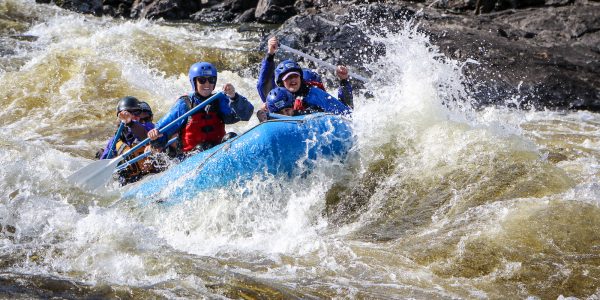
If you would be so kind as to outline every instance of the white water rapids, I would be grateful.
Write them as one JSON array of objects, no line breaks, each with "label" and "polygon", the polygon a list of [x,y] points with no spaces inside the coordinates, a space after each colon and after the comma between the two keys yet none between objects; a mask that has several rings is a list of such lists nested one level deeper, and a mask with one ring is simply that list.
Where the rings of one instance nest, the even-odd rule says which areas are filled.
[{"label": "white water rapids", "polygon": [[[412,23],[394,30],[386,37],[371,37],[386,44],[388,55],[368,67],[373,73],[368,88],[374,97],[356,95],[353,119],[356,142],[347,163],[323,163],[308,176],[285,181],[275,178],[251,181],[246,187],[204,192],[195,199],[170,208],[155,206],[141,208],[129,202],[109,207],[121,198],[117,184],[100,193],[87,193],[69,184],[65,178],[89,163],[115,130],[114,109],[117,99],[130,94],[150,103],[157,118],[162,116],[180,95],[188,91],[187,69],[191,63],[202,60],[214,62],[220,69],[218,86],[229,81],[258,108],[260,104],[253,72],[263,54],[254,51],[261,38],[257,32],[239,33],[235,28],[145,21],[128,21],[85,16],[24,0],[3,0],[0,4],[0,262],[1,295],[11,297],[208,298],[407,298],[430,299],[465,298],[510,298],[553,299],[571,296],[596,300],[600,292],[600,115],[589,112],[524,111],[492,107],[473,110],[462,71],[465,62],[446,59]],[[258,123],[255,117],[249,122],[241,122],[227,129],[240,133]]]}]

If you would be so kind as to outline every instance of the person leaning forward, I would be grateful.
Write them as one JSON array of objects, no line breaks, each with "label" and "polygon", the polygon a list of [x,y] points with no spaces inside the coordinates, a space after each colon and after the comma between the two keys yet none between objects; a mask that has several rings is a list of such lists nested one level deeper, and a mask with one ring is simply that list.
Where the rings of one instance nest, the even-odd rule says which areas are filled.
[{"label": "person leaning forward", "polygon": [[189,78],[192,88],[192,92],[179,98],[175,104],[166,115],[157,122],[155,129],[148,132],[148,137],[153,141],[152,148],[164,148],[167,142],[167,137],[179,133],[179,146],[185,155],[193,150],[202,151],[208,149],[220,143],[225,135],[225,124],[233,124],[240,121],[248,121],[252,116],[254,107],[245,97],[235,92],[234,86],[230,83],[226,83],[223,87],[224,94],[201,110],[186,119],[179,122],[163,134],[159,133],[158,129],[162,128],[204,101],[211,97],[217,83],[217,70],[214,65],[207,62],[198,62],[191,66],[189,72]]}]

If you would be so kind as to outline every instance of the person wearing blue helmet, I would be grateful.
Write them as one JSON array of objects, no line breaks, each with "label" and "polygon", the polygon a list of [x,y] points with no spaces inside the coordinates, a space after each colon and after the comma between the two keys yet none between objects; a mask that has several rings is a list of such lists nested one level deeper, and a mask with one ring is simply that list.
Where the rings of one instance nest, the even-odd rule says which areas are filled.
[{"label": "person wearing blue helmet", "polygon": [[[284,101],[287,107],[280,107],[274,103],[284,103],[277,97],[284,97],[293,99],[291,110],[286,110],[286,115],[299,115],[308,114],[316,112],[325,112],[337,114],[349,114],[351,109],[321,89],[317,87],[309,85],[303,80],[302,74],[302,70],[297,63],[291,60],[283,60],[275,69],[274,74],[279,86],[271,90],[267,95],[265,107],[257,112],[257,117],[261,123],[269,119],[268,113],[280,113],[281,109],[274,108],[288,108],[289,101]],[[283,93],[284,90],[288,93]]]},{"label": "person wearing blue helmet", "polygon": [[296,62],[291,60],[283,60],[275,69],[275,77],[277,85],[286,89],[292,94],[295,100],[293,108],[296,115],[318,112],[325,112],[337,114],[346,114],[350,113],[350,108],[345,105],[335,98],[324,91],[316,87],[308,85],[303,79],[302,74],[302,70]]},{"label": "person wearing blue helmet", "polygon": [[[279,47],[279,43],[276,37],[273,37],[268,40],[266,57],[262,60],[257,87],[258,93],[262,101],[266,103],[266,98],[270,90],[277,86],[282,86],[283,82],[278,79],[278,73],[280,76],[282,72],[278,72],[274,59],[275,54]],[[351,108],[353,107],[353,102],[352,87],[349,78],[348,70],[345,66],[339,65],[336,70],[336,74],[340,81],[340,86],[338,90],[338,99],[347,106]],[[319,75],[309,78],[301,78],[306,85],[319,87],[325,91],[325,90]],[[305,72],[300,68],[294,71],[303,75],[311,72],[310,76],[317,73],[310,71]]]},{"label": "person wearing blue helmet", "polygon": [[295,98],[286,88],[282,87],[278,87],[271,90],[267,96],[267,103],[266,101],[267,108],[270,113],[275,113],[289,116],[293,116],[295,114],[294,107]]},{"label": "person wearing blue helmet", "polygon": [[177,133],[179,137],[179,147],[184,155],[192,151],[202,151],[210,148],[220,143],[225,135],[225,124],[233,124],[242,120],[247,121],[251,118],[254,108],[252,104],[243,96],[235,92],[234,86],[230,83],[226,83],[223,87],[224,94],[201,110],[167,130],[164,135],[159,133],[158,129],[162,128],[212,96],[217,83],[217,70],[214,65],[207,62],[199,62],[192,65],[189,70],[189,79],[193,90],[187,95],[181,96],[167,114],[156,123],[156,128],[147,133],[149,138],[153,140],[152,147],[162,149],[166,145],[168,137]]}]

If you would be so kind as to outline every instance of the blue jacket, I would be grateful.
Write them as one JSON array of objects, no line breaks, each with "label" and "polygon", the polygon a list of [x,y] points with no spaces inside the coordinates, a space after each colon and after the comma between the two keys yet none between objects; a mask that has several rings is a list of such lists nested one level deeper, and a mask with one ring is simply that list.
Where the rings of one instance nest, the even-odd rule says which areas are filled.
[{"label": "blue jacket", "polygon": [[[274,55],[268,55],[262,60],[257,85],[257,90],[260,97],[263,102],[266,102],[267,96],[270,91],[277,86],[275,81],[275,77],[274,73],[276,66],[274,59]],[[353,103],[352,86],[349,80],[342,80],[338,89],[338,99],[347,106],[353,108]]]},{"label": "blue jacket", "polygon": [[[349,114],[351,111],[349,107],[344,104],[334,97],[325,92],[319,88],[315,87],[309,87],[308,93],[303,97],[304,102],[310,107],[317,108],[317,110],[329,113],[338,114]],[[300,94],[296,93],[295,97],[296,96],[303,96]]]},{"label": "blue jacket", "polygon": [[266,54],[268,55],[262,60],[258,78],[257,87],[258,93],[263,103],[265,103],[267,98],[268,93],[274,88],[276,87],[275,78],[274,72],[276,67],[274,60],[274,55],[270,55]]},{"label": "blue jacket", "polygon": [[[241,120],[248,121],[252,116],[254,109],[253,105],[243,96],[236,93],[236,95],[232,100],[223,94],[215,100],[219,108],[217,115],[220,117],[225,124],[233,124]],[[156,128],[160,129],[169,124],[184,114],[190,109],[183,97],[180,97],[170,111],[156,123]],[[158,145],[166,144],[168,137],[175,133],[177,133],[188,120],[183,119],[167,130],[157,142]],[[209,97],[205,98],[196,93],[189,94],[189,96],[194,106],[198,105]]]}]

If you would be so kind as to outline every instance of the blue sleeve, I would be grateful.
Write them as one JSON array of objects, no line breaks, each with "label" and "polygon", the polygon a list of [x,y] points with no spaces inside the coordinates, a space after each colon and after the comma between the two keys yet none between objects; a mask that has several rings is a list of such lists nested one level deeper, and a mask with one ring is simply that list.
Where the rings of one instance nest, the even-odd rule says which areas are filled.
[{"label": "blue sleeve", "polygon": [[336,114],[348,114],[352,111],[348,107],[334,97],[325,92],[320,89],[312,86],[309,93],[304,99],[308,105],[320,107],[324,112]]},{"label": "blue sleeve", "polygon": [[354,108],[353,101],[353,93],[352,95],[353,90],[352,86],[349,80],[345,79],[347,80],[341,80],[340,82],[340,86],[338,89],[338,99],[344,104],[350,108]]},{"label": "blue sleeve", "polygon": [[[169,124],[187,112],[188,110],[187,104],[183,98],[179,98],[175,104],[165,116],[164,116],[156,123],[155,128],[157,129],[161,129]],[[188,120],[184,119],[178,122],[173,126],[163,133],[163,137],[160,139],[166,139],[173,134],[179,131],[180,127]]]},{"label": "blue sleeve", "polygon": [[262,60],[261,65],[257,86],[258,93],[263,103],[265,102],[268,94],[276,85],[274,76],[275,66],[274,59],[274,55],[268,55]]},{"label": "blue sleeve", "polygon": [[237,93],[233,99],[229,99],[227,96],[223,95],[218,99],[221,116],[225,124],[231,124],[235,123],[239,121],[248,121],[252,117],[254,110],[253,105],[243,96]]}]

